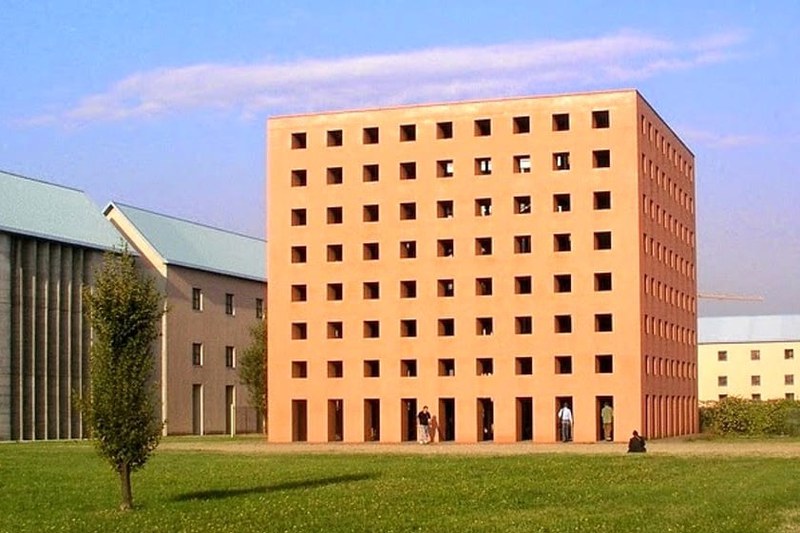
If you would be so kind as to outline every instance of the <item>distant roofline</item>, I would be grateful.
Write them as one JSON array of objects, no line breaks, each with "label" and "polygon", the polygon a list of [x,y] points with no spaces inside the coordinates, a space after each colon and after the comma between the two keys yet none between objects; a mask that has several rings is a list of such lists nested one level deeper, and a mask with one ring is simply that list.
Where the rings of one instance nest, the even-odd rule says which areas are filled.
[{"label": "distant roofline", "polygon": [[126,207],[151,214],[157,216],[174,220],[218,231],[261,242],[266,244],[267,240],[238,232],[225,229],[207,224],[162,213],[148,209],[139,207],[121,202],[115,201],[110,201],[102,211],[104,216],[106,216],[112,207]]},{"label": "distant roofline", "polygon": [[240,279],[264,283],[268,283],[268,278],[264,277],[249,276],[238,272],[224,271],[226,270],[219,269],[177,261],[172,261],[164,259],[164,264],[168,266],[173,266],[195,270],[215,274],[223,275]]},{"label": "distant roofline", "polygon": [[[540,99],[569,96],[595,95],[634,92],[641,96],[638,90],[634,88],[624,88],[622,89],[610,89],[590,91],[581,91],[566,93],[555,93],[521,96],[512,96],[492,98],[430,102],[418,104],[406,104],[387,106],[377,106],[361,108],[352,108],[337,110],[276,115],[268,117],[268,121],[281,119],[309,117],[313,116],[368,112],[373,112],[383,110],[398,110],[442,106],[456,104],[464,104],[491,103],[521,100]],[[648,102],[648,106],[652,108]]]},{"label": "distant roofline", "polygon": [[[25,230],[18,228],[11,228],[6,226],[0,225],[0,232],[9,234],[20,235],[44,240],[54,242],[89,248],[96,250],[117,252],[119,250],[114,246],[109,247],[81,240],[72,239],[60,236],[33,231]],[[120,244],[124,244],[125,240],[120,233]]]},{"label": "distant roofline", "polygon": [[0,169],[0,173],[3,173],[17,178],[26,180],[34,182],[53,187],[55,187],[81,193],[86,194],[83,190],[76,188],[35,178],[6,170]]}]

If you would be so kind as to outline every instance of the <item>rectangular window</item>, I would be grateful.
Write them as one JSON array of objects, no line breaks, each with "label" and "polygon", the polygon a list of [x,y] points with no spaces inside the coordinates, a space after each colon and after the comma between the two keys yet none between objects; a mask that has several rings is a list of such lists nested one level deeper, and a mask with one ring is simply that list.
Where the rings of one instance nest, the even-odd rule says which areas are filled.
[{"label": "rectangular window", "polygon": [[364,377],[380,377],[380,360],[364,360]]},{"label": "rectangular window", "polygon": [[307,324],[303,322],[296,322],[291,324],[292,335],[292,339],[297,340],[302,340],[307,339]]},{"label": "rectangular window", "polygon": [[518,155],[514,157],[514,173],[530,173],[532,168],[531,159],[530,155]]},{"label": "rectangular window", "polygon": [[416,179],[416,162],[405,162],[400,164],[400,180],[412,180]]},{"label": "rectangular window", "polygon": [[555,356],[555,374],[572,374],[572,356],[567,355]]},{"label": "rectangular window", "polygon": [[784,377],[784,384],[787,385],[794,385],[794,375],[792,374],[786,374]]},{"label": "rectangular window", "polygon": [[379,243],[365,243],[363,246],[363,260],[378,260],[380,256],[379,249]]},{"label": "rectangular window", "polygon": [[234,295],[226,292],[225,299],[225,313],[231,316],[235,314],[234,301]]},{"label": "rectangular window", "polygon": [[601,292],[602,291],[611,291],[613,286],[612,285],[612,274],[609,272],[605,272],[603,273],[594,273],[594,279],[595,283],[594,284],[595,291]]},{"label": "rectangular window", "polygon": [[481,198],[475,200],[475,216],[488,216],[492,214],[492,202],[491,198]]},{"label": "rectangular window", "polygon": [[379,282],[363,282],[363,298],[369,300],[376,299],[380,299],[380,287]]},{"label": "rectangular window", "polygon": [[304,285],[292,285],[292,302],[305,302],[308,298],[308,288]]},{"label": "rectangular window", "polygon": [[552,127],[553,131],[566,131],[570,129],[570,119],[569,114],[565,113],[559,114],[552,114]]},{"label": "rectangular window", "polygon": [[380,217],[379,213],[379,206],[376,204],[372,204],[363,206],[363,222],[378,222]]},{"label": "rectangular window", "polygon": [[572,333],[572,319],[571,315],[557,315],[554,317],[555,333]]},{"label": "rectangular window", "polygon": [[307,134],[304,132],[296,132],[291,134],[291,149],[303,149],[307,148]]},{"label": "rectangular window", "polygon": [[527,214],[531,213],[532,209],[532,204],[531,197],[528,195],[514,197],[514,214]]},{"label": "rectangular window", "polygon": [[236,364],[235,357],[235,348],[232,346],[225,346],[225,366],[228,368],[235,368]]},{"label": "rectangular window", "polygon": [[560,152],[553,154],[553,170],[560,171],[570,170],[569,152]]},{"label": "rectangular window", "polygon": [[439,239],[437,242],[437,256],[442,257],[450,257],[454,256],[454,241],[451,239]]},{"label": "rectangular window", "polygon": [[613,314],[595,314],[595,331],[600,332],[609,332],[613,331]]},{"label": "rectangular window", "polygon": [[610,127],[610,118],[608,110],[598,110],[592,112],[592,127],[596,129],[602,129]]},{"label": "rectangular window", "polygon": [[291,187],[303,187],[307,186],[307,171],[304,169],[296,169],[291,171]]},{"label": "rectangular window", "polygon": [[475,158],[475,175],[490,175],[492,172],[492,165],[491,158],[484,157],[482,158]]},{"label": "rectangular window", "polygon": [[437,126],[437,131],[436,135],[437,139],[448,139],[453,138],[453,123],[449,121],[445,122],[438,122],[436,128]]},{"label": "rectangular window", "polygon": [[339,146],[343,146],[343,134],[342,130],[329,130],[327,133],[327,146],[332,147]]},{"label": "rectangular window", "polygon": [[514,236],[514,254],[527,254],[532,252],[531,236],[529,235]]},{"label": "rectangular window", "polygon": [[417,363],[416,359],[402,359],[401,362],[400,373],[401,371],[401,377],[417,377]]},{"label": "rectangular window", "polygon": [[400,220],[415,220],[417,215],[416,214],[416,204],[417,203],[413,202],[400,203]]},{"label": "rectangular window", "polygon": [[400,257],[405,259],[406,258],[416,258],[417,254],[417,250],[416,241],[400,241]]},{"label": "rectangular window", "polygon": [[595,191],[593,195],[594,199],[594,203],[593,206],[595,210],[606,210],[611,209],[611,195],[610,191]]},{"label": "rectangular window", "polygon": [[437,201],[437,218],[452,218],[454,213],[453,201],[447,200]]},{"label": "rectangular window", "polygon": [[493,358],[476,358],[476,375],[481,376],[491,376],[493,373]]},{"label": "rectangular window", "polygon": [[554,234],[554,251],[559,252],[571,251],[571,234]]},{"label": "rectangular window", "polygon": [[611,164],[610,161],[610,150],[597,150],[593,152],[593,168],[609,168]]},{"label": "rectangular window", "polygon": [[521,134],[530,133],[531,129],[531,122],[529,116],[518,116],[513,118],[513,134]]},{"label": "rectangular window", "polygon": [[489,277],[485,278],[476,278],[476,295],[485,296],[492,295],[493,291],[493,282],[492,278]]},{"label": "rectangular window", "polygon": [[532,276],[515,276],[515,294],[532,294]]},{"label": "rectangular window", "polygon": [[785,349],[784,352],[784,359],[793,359],[794,357],[794,350],[792,349]]},{"label": "rectangular window", "polygon": [[751,356],[751,360],[760,360],[760,350],[751,350],[750,355]]},{"label": "rectangular window", "polygon": [[612,235],[610,231],[604,231],[600,232],[594,232],[594,250],[608,250],[612,248]]},{"label": "rectangular window", "polygon": [[333,244],[327,246],[327,262],[339,262],[343,261],[343,245],[339,244]]},{"label": "rectangular window", "polygon": [[438,160],[437,163],[437,177],[442,178],[448,178],[454,176],[454,165],[453,160]]},{"label": "rectangular window", "polygon": [[438,376],[455,376],[455,360],[450,358],[443,358],[438,360]]},{"label": "rectangular window", "polygon": [[203,296],[201,288],[192,288],[192,309],[198,311],[203,311]]},{"label": "rectangular window", "polygon": [[416,125],[412,124],[408,124],[406,125],[400,125],[400,141],[405,142],[416,141]]},{"label": "rectangular window", "polygon": [[343,300],[343,283],[327,283],[326,297],[328,301],[339,301]]},{"label": "rectangular window", "polygon": [[529,356],[524,356],[522,357],[515,357],[515,375],[533,375],[533,358]]},{"label": "rectangular window", "polygon": [[326,172],[327,180],[327,184],[343,184],[343,167],[329,167]]},{"label": "rectangular window", "polygon": [[533,333],[533,318],[530,316],[519,316],[515,318],[515,333],[528,335]]},{"label": "rectangular window", "polygon": [[454,279],[439,279],[437,282],[437,295],[440,297],[453,297],[455,294],[454,283]]},{"label": "rectangular window", "polygon": [[343,338],[343,323],[340,321],[331,321],[327,323],[327,339],[339,339]]},{"label": "rectangular window", "polygon": [[595,373],[606,373],[608,374],[613,373],[613,355],[607,354],[601,355],[595,355]]},{"label": "rectangular window", "polygon": [[476,335],[482,336],[493,335],[493,319],[490,317],[480,317],[476,319]]},{"label": "rectangular window", "polygon": [[262,298],[256,298],[255,301],[255,310],[256,318],[259,319],[263,319],[264,317],[264,302]]},{"label": "rectangular window", "polygon": [[761,401],[761,394],[757,393],[755,393],[751,395],[751,399],[755,401]]},{"label": "rectangular window", "polygon": [[327,362],[327,376],[330,378],[343,378],[343,361],[339,360],[333,360]]},{"label": "rectangular window", "polygon": [[307,361],[292,361],[292,378],[307,378]]},{"label": "rectangular window", "polygon": [[380,325],[379,321],[375,320],[363,321],[363,334],[364,338],[380,338]]},{"label": "rectangular window", "polygon": [[417,321],[414,319],[402,319],[400,325],[400,337],[417,337]]},{"label": "rectangular window", "polygon": [[728,355],[727,351],[718,351],[717,354],[718,361],[727,361],[728,359]]},{"label": "rectangular window", "polygon": [[492,237],[484,237],[482,238],[475,238],[475,255],[492,255]]},{"label": "rectangular window", "polygon": [[363,174],[362,172],[364,182],[375,182],[379,181],[379,164],[367,164],[363,166]]},{"label": "rectangular window", "polygon": [[400,282],[400,298],[416,298],[417,294],[417,285],[415,280],[405,280]]},{"label": "rectangular window", "polygon": [[571,211],[571,198],[570,194],[553,194],[553,208],[554,212],[567,212]]},{"label": "rectangular window", "polygon": [[438,336],[455,336],[455,320],[451,318],[445,319],[438,319]]},{"label": "rectangular window", "polygon": [[195,366],[203,366],[203,343],[192,343],[192,364]]},{"label": "rectangular window", "polygon": [[795,394],[793,393],[785,393],[785,399],[787,400],[794,401],[795,399]]},{"label": "rectangular window", "polygon": [[377,144],[379,141],[379,127],[365,127],[363,130],[363,144]]},{"label": "rectangular window", "polygon": [[303,208],[291,209],[291,226],[303,226],[307,225],[307,213],[306,209]]},{"label": "rectangular window", "polygon": [[343,224],[343,208],[339,206],[334,207],[327,207],[327,224]]},{"label": "rectangular window", "polygon": [[751,386],[760,386],[761,384],[760,375],[752,375],[751,378]]},{"label": "rectangular window", "polygon": [[568,293],[572,291],[571,274],[555,274],[554,277],[554,292],[559,293]]},{"label": "rectangular window", "polygon": [[487,136],[491,135],[491,119],[477,119],[474,123],[474,132],[475,136]]},{"label": "rectangular window", "polygon": [[727,376],[718,376],[718,386],[721,387],[725,387],[728,385],[728,381]]}]

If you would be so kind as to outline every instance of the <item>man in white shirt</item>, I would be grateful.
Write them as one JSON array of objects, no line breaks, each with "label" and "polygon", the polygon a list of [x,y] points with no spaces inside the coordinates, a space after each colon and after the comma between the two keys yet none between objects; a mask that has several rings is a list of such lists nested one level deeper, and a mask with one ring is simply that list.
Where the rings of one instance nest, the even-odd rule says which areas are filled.
[{"label": "man in white shirt", "polygon": [[568,442],[572,440],[572,436],[573,416],[567,402],[563,402],[562,405],[557,414],[558,419],[560,423],[561,439],[564,442]]}]

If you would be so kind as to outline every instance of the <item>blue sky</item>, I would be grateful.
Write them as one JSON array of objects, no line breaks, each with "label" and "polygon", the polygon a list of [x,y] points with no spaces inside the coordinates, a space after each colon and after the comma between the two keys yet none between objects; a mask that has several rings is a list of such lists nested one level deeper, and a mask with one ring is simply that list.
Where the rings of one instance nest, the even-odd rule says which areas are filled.
[{"label": "blue sky", "polygon": [[99,206],[114,200],[256,236],[264,236],[265,119],[270,115],[368,106],[636,87],[696,154],[697,179],[699,287],[701,291],[764,296],[764,302],[701,301],[701,314],[800,313],[800,164],[796,154],[800,148],[800,2],[692,1],[646,2],[428,1],[317,2],[287,1],[194,2],[4,1],[0,14],[0,73],[0,169],[85,190]]}]

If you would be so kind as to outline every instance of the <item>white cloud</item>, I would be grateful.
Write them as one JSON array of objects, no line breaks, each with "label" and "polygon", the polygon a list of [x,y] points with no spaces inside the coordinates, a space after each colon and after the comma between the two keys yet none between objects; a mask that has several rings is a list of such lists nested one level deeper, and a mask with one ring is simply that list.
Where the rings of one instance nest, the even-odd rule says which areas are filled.
[{"label": "white cloud", "polygon": [[758,145],[766,143],[768,139],[759,135],[735,134],[732,133],[724,134],[703,130],[699,130],[688,128],[681,129],[682,136],[685,140],[710,147],[724,149],[745,147]]},{"label": "white cloud", "polygon": [[86,123],[153,117],[201,109],[218,109],[248,117],[274,112],[280,113],[515,95],[544,91],[618,86],[672,71],[694,68],[708,63],[728,60],[732,55],[731,49],[743,41],[744,36],[737,33],[716,34],[685,42],[659,38],[636,32],[622,32],[589,39],[537,41],[478,47],[434,48],[402,53],[327,59],[313,59],[245,65],[201,64],[140,72],[116,82],[105,91],[87,96],[62,113],[34,118],[31,123],[58,122],[75,125]]}]

